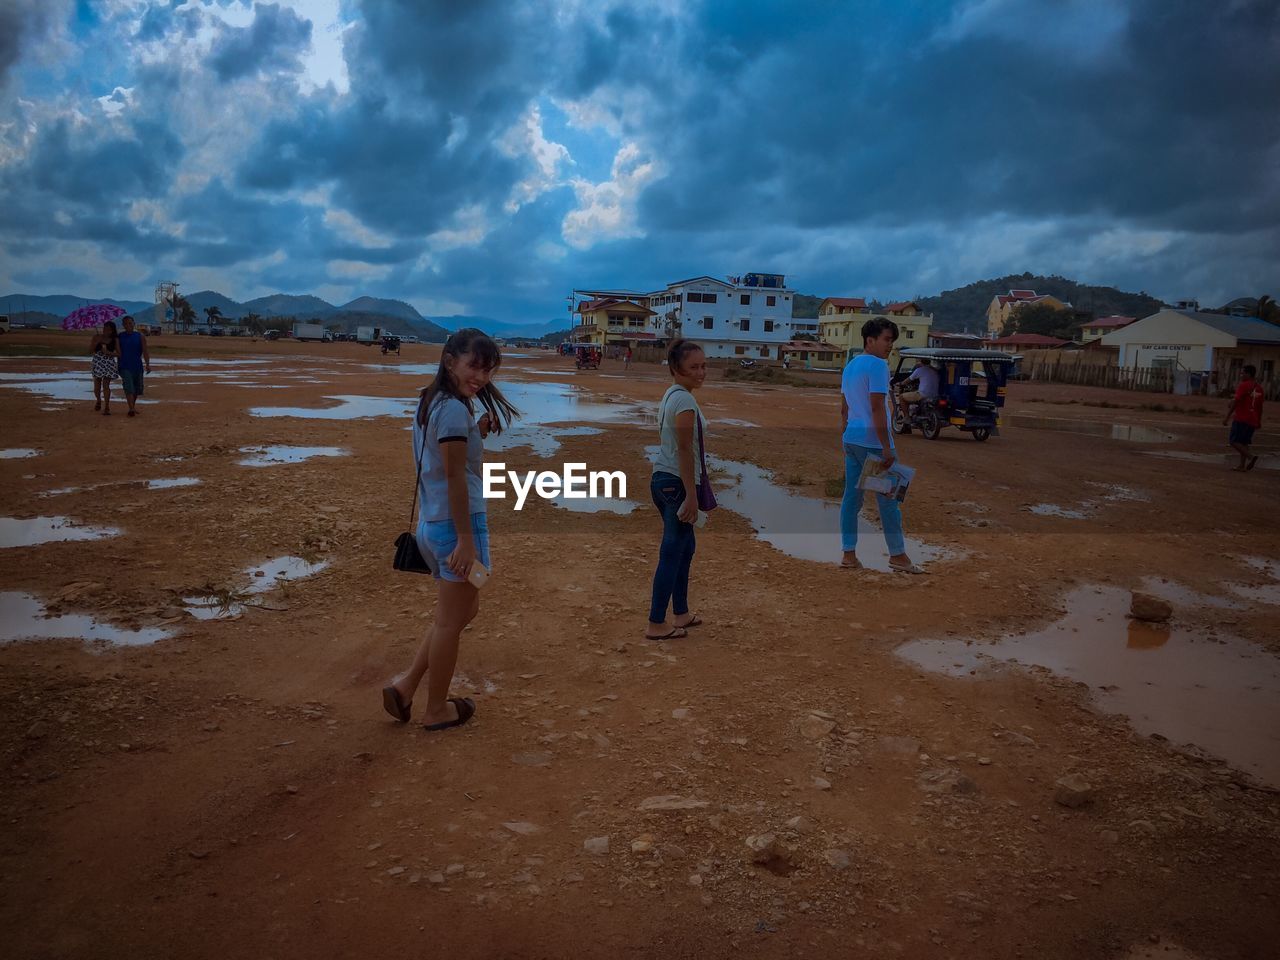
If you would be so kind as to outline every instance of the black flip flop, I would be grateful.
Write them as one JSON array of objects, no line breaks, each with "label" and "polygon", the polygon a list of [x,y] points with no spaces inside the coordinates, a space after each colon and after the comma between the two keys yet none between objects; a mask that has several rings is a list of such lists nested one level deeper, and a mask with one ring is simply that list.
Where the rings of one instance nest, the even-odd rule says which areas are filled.
[{"label": "black flip flop", "polygon": [[1259,458],[1258,455],[1252,455],[1248,460],[1245,467],[1245,471],[1249,471],[1254,468]]},{"label": "black flip flop", "polygon": [[666,634],[658,636],[650,635],[646,633],[645,636],[646,640],[658,641],[670,639],[680,639],[688,636],[687,632],[684,627],[674,627],[671,631]]},{"label": "black flip flop", "polygon": [[404,723],[410,721],[412,702],[405,704],[395,686],[388,686],[383,689],[383,703],[385,711],[399,722]]},{"label": "black flip flop", "polygon": [[448,702],[455,704],[458,714],[456,719],[439,723],[423,725],[423,729],[429,731],[437,731],[464,725],[474,714],[476,709],[474,701],[469,698],[449,698]]}]

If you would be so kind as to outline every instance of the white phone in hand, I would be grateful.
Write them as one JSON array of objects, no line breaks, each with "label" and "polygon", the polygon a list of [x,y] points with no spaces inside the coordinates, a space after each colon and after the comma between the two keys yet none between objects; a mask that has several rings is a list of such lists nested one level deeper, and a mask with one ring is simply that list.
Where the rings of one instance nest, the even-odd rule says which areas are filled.
[{"label": "white phone in hand", "polygon": [[490,577],[490,570],[482,563],[478,559],[473,563],[467,579],[472,585],[478,589],[484,587]]}]

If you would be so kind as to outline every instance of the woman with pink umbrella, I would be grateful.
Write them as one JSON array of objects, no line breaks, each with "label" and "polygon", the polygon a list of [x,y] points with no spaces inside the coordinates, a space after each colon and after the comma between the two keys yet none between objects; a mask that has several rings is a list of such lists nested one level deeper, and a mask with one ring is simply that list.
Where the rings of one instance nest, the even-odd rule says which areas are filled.
[{"label": "woman with pink umbrella", "polygon": [[114,321],[109,320],[104,323],[102,332],[95,334],[91,342],[92,366],[95,400],[95,411],[101,409],[104,415],[110,415],[110,395],[111,381],[118,376],[119,348],[117,329]]},{"label": "woman with pink umbrella", "polygon": [[[91,304],[77,309],[63,319],[62,328],[70,330],[93,328],[95,333],[90,345],[92,374],[94,382],[95,405],[94,410],[102,410],[104,415],[110,415],[110,382],[118,376],[119,348],[117,328],[114,320],[125,313],[121,307],[108,304]],[[102,332],[96,332],[100,325]]]}]

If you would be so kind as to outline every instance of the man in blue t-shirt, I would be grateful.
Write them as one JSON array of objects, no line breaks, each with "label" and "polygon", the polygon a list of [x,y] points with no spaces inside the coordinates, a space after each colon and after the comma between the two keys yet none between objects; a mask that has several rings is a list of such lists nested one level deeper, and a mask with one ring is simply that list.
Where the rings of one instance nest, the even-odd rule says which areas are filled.
[{"label": "man in blue t-shirt", "polygon": [[122,321],[124,330],[119,336],[119,361],[118,368],[128,407],[128,416],[133,417],[137,415],[135,407],[138,397],[142,395],[144,390],[144,371],[150,373],[150,360],[145,334],[135,330],[135,322],[133,316],[125,316]]},{"label": "man in blue t-shirt", "polygon": [[[867,456],[879,456],[885,470],[894,464],[896,457],[890,427],[888,357],[899,334],[898,326],[887,318],[875,317],[864,324],[861,331],[865,351],[853,358],[844,368],[841,387],[842,398],[843,444],[845,455],[845,484],[841,507],[842,568],[855,569],[862,566],[857,557],[858,521],[864,491],[857,486]],[[910,573],[925,572],[906,555],[900,508],[897,501],[877,493],[877,501],[892,570]]]}]

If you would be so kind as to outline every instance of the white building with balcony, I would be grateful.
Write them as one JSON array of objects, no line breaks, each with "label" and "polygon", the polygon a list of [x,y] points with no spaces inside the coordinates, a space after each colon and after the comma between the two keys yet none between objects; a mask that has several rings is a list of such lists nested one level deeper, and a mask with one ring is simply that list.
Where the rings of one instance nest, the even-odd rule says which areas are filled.
[{"label": "white building with balcony", "polygon": [[647,304],[655,312],[654,322],[660,332],[679,329],[682,336],[699,341],[709,358],[748,358],[760,360],[779,360],[781,349],[817,324],[813,321],[792,320],[793,291],[785,285],[785,275],[750,273],[721,280],[708,276],[701,276],[671,283],[664,289],[648,293]]}]

